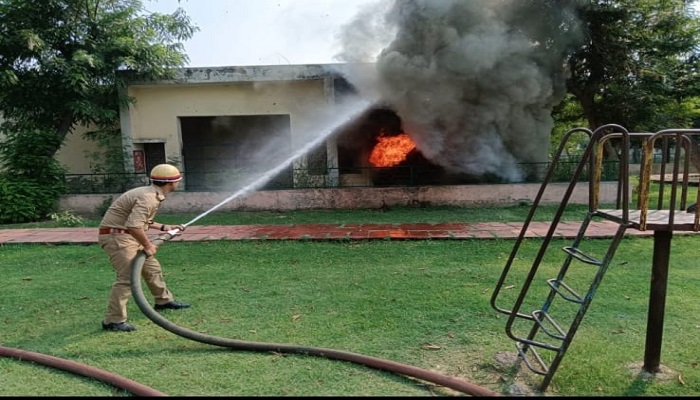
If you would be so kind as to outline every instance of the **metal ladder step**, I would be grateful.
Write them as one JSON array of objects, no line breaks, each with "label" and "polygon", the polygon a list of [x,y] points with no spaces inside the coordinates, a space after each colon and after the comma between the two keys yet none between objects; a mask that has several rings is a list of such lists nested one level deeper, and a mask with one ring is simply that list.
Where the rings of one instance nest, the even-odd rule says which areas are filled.
[{"label": "metal ladder step", "polygon": [[598,260],[592,256],[582,251],[576,247],[570,246],[566,246],[562,249],[570,255],[580,261],[584,262],[584,263],[598,266],[602,266],[603,262]]},{"label": "metal ladder step", "polygon": [[552,289],[564,299],[575,303],[582,304],[584,300],[578,293],[565,283],[563,281],[556,278],[552,278],[547,280],[547,282]]},{"label": "metal ladder step", "polygon": [[542,310],[535,310],[532,314],[536,323],[544,333],[551,337],[555,339],[561,340],[565,340],[568,333],[564,331],[548,313]]},{"label": "metal ladder step", "polygon": [[[549,372],[549,368],[546,363],[539,354],[535,348],[531,346],[527,346],[527,353],[526,350],[526,345],[525,345],[516,341],[515,346],[519,356],[523,361],[529,370],[537,374],[541,375],[545,375]],[[532,357],[528,357],[528,351],[531,356]],[[536,366],[534,362],[536,362]]]},{"label": "metal ladder step", "polygon": [[[512,252],[492,297],[492,306],[498,311],[507,314],[506,331],[509,337],[514,340],[518,355],[531,371],[544,377],[539,389],[544,392],[564,357],[590,305],[598,287],[627,228],[632,226],[628,220],[629,198],[629,179],[628,175],[629,131],[617,125],[611,124],[599,127],[593,132],[586,130],[572,130],[567,132],[559,147]],[[495,304],[497,296],[506,281],[507,276],[516,259],[528,225],[532,221],[545,189],[553,176],[554,167],[561,157],[571,134],[576,132],[585,132],[590,139],[573,174],[556,214],[551,220],[551,225],[529,270],[523,280],[522,286],[511,309],[499,307]],[[539,309],[533,312],[521,311],[534,281],[555,235],[555,230],[562,218],[574,187],[585,175],[587,167],[589,172],[589,209],[573,242],[562,249],[567,255],[554,279],[546,279],[548,294]],[[620,171],[616,206],[622,210],[622,217],[598,211],[603,151],[599,151],[601,144],[612,139],[622,141],[620,153]],[[579,249],[593,220],[597,216],[620,224],[602,258],[587,253]],[[574,266],[574,260],[597,267],[596,271],[584,266],[567,278],[570,267]],[[514,333],[516,320],[520,323],[524,321],[525,329]],[[585,290],[581,287],[589,275],[595,275],[590,277],[590,287]],[[558,304],[562,302],[568,302],[574,304]],[[571,287],[579,288],[578,292]]]},{"label": "metal ladder step", "polygon": [[[577,323],[565,329],[547,312],[543,310],[535,310],[531,315],[538,330],[547,336],[560,342],[556,344],[533,340],[533,338],[514,337],[518,354],[528,369],[537,374],[549,376],[550,372],[554,374],[555,365],[549,366],[539,353],[538,348],[557,353],[555,360],[560,360],[577,329]],[[577,304],[581,307],[586,307],[585,300],[578,292],[564,282],[563,276],[546,280],[553,293],[557,294],[564,300]],[[604,267],[603,262],[573,246],[567,246],[562,249],[573,258],[586,264]],[[604,268],[600,268],[598,274],[603,272]]]}]

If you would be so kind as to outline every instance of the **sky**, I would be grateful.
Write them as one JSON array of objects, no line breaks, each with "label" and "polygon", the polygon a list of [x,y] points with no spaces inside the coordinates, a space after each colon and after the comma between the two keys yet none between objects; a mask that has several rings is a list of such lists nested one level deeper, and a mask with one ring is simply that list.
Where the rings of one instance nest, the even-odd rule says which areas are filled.
[{"label": "sky", "polygon": [[262,65],[312,64],[341,62],[333,57],[341,51],[337,37],[340,27],[351,20],[363,6],[375,2],[375,0],[146,0],[142,3],[148,11],[168,14],[181,7],[190,18],[191,23],[200,29],[192,38],[184,43],[185,51],[190,59],[188,67],[202,67]]}]

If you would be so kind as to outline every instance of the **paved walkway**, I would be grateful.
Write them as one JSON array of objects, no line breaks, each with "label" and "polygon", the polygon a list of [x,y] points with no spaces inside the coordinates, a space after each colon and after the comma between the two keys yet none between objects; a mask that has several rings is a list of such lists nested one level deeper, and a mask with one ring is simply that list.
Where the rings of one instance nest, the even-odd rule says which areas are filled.
[{"label": "paved walkway", "polygon": [[[377,239],[409,240],[424,239],[474,239],[517,238],[522,228],[522,223],[447,223],[431,224],[425,223],[403,224],[340,224],[256,225],[236,225],[228,226],[210,225],[190,226],[181,234],[171,239],[171,241],[259,240],[334,240],[343,239],[354,240]],[[97,243],[97,228],[54,228],[52,229],[0,229],[0,244],[23,243],[48,243],[83,244]],[[587,237],[612,237],[619,225],[609,221],[591,222],[587,232]],[[575,238],[581,222],[561,222],[554,234],[558,237]],[[526,237],[545,237],[549,229],[549,222],[532,222],[529,226]],[[642,232],[629,228],[626,233],[633,236],[653,236],[653,231]]]}]

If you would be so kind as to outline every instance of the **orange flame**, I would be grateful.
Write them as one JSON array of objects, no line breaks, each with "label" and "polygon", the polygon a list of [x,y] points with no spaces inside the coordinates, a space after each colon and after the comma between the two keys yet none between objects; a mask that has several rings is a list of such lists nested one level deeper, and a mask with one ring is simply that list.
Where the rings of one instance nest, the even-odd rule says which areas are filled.
[{"label": "orange flame", "polygon": [[404,133],[396,136],[384,137],[378,137],[378,143],[373,149],[370,155],[369,162],[376,167],[389,167],[397,165],[405,159],[409,152],[415,148],[415,144],[407,134]]}]

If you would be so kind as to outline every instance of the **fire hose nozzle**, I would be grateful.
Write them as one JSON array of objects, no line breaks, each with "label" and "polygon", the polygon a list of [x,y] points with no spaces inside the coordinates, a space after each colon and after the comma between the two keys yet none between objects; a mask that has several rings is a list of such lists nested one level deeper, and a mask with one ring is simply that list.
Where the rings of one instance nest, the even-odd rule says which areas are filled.
[{"label": "fire hose nozzle", "polygon": [[165,242],[168,241],[177,235],[181,232],[179,228],[175,228],[167,231],[156,238],[156,242],[157,241],[159,245]]},{"label": "fire hose nozzle", "polygon": [[172,237],[180,233],[180,229],[179,228],[175,228],[168,231],[167,232],[168,236],[169,234],[171,238]]}]

